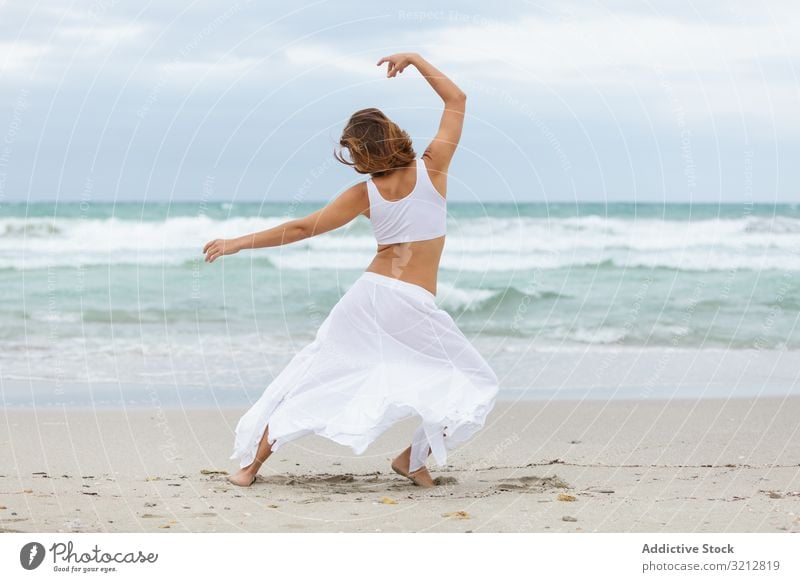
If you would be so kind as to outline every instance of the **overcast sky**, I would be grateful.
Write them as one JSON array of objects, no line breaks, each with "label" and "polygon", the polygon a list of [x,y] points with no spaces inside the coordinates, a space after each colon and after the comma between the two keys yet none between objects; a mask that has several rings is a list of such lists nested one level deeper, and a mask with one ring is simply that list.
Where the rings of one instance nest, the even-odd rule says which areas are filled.
[{"label": "overcast sky", "polygon": [[67,2],[5,2],[0,8],[0,202],[20,200],[185,200],[230,201],[327,200],[362,177],[333,160],[332,151],[348,115],[363,107],[378,106],[410,132],[420,154],[436,130],[441,109],[438,98],[414,69],[392,80],[375,64],[379,57],[398,51],[417,51],[450,76],[468,93],[468,113],[461,147],[451,167],[450,200],[509,201],[800,202],[800,3],[787,1],[599,2],[343,2],[141,2],[106,0]]}]

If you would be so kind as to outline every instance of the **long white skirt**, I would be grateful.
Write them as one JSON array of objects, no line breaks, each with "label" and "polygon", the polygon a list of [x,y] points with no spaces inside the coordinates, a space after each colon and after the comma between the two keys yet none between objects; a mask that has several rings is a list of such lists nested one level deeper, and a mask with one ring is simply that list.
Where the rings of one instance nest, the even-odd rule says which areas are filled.
[{"label": "long white skirt", "polygon": [[362,454],[377,437],[393,424],[406,417],[418,416],[421,424],[412,437],[410,472],[426,464],[429,449],[437,464],[446,464],[447,450],[468,439],[482,427],[494,404],[498,388],[497,376],[459,329],[448,313],[436,306],[434,295],[420,286],[366,271],[341,298],[321,325],[314,340],[297,353],[237,424],[232,459],[239,458],[241,468],[252,463],[265,429],[269,425],[268,441],[272,451],[301,436],[313,433],[350,447],[357,454]]}]

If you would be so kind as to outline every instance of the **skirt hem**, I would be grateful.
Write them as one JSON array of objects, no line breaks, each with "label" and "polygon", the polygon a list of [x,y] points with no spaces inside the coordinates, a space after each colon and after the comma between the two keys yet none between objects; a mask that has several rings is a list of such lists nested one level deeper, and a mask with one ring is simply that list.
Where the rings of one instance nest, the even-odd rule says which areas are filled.
[{"label": "skirt hem", "polygon": [[[268,440],[271,452],[276,452],[284,445],[308,435],[315,435],[351,449],[355,455],[361,455],[387,430],[398,422],[412,418],[419,418],[420,428],[426,427],[427,444],[431,449],[431,454],[438,465],[446,464],[448,451],[472,438],[483,426],[486,418],[493,408],[494,402],[493,398],[488,402],[476,407],[477,414],[471,417],[459,419],[427,420],[422,412],[414,406],[393,404],[384,410],[380,420],[368,431],[349,433],[340,429],[333,431],[327,426],[313,427],[297,427],[276,437],[270,433]],[[235,449],[229,459],[240,459],[240,469],[249,466],[253,462],[265,430],[270,423],[271,418],[278,409],[268,418],[259,422],[246,450]],[[420,455],[416,454],[416,466],[412,460],[411,472],[421,466]],[[433,435],[442,435],[438,439]],[[416,440],[412,435],[411,440]]]}]

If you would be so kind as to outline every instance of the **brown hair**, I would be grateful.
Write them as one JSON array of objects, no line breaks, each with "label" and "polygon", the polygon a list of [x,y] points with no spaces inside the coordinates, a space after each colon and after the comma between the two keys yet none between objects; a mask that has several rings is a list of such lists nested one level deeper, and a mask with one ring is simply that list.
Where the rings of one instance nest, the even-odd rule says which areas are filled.
[{"label": "brown hair", "polygon": [[377,108],[368,108],[357,111],[352,115],[344,129],[339,142],[340,148],[346,148],[352,161],[346,160],[340,152],[335,151],[334,155],[341,163],[351,166],[360,174],[370,174],[375,177],[384,175],[399,167],[408,166],[416,157],[409,135]]}]

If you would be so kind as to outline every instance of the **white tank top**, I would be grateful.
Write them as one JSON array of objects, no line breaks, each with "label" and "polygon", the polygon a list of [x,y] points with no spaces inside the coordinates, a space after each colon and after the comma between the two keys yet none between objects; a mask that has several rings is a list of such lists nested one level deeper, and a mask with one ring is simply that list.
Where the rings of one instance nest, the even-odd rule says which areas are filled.
[{"label": "white tank top", "polygon": [[370,221],[378,244],[387,244],[428,240],[440,237],[446,234],[446,199],[439,194],[430,180],[425,163],[421,157],[416,159],[416,182],[413,191],[403,198],[396,201],[387,200],[382,196],[371,178],[367,182],[370,210]]}]

